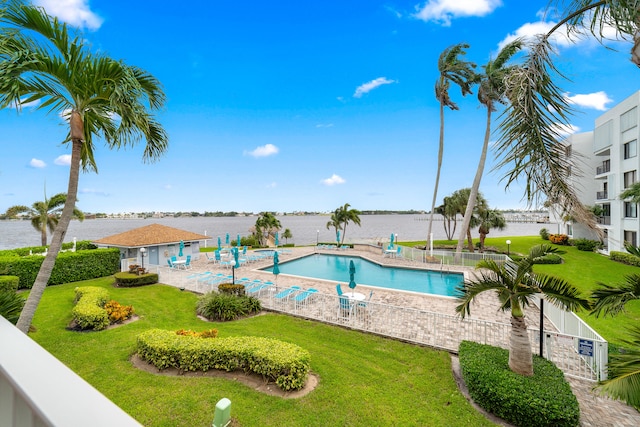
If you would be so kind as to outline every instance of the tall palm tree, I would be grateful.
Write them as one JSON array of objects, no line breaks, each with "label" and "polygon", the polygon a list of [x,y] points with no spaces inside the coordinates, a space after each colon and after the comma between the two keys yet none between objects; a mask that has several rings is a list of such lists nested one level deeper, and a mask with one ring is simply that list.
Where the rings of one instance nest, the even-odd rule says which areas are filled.
[{"label": "tall palm tree", "polygon": [[359,215],[362,213],[356,209],[350,209],[350,205],[351,204],[347,203],[341,207],[337,209],[337,214],[339,221],[342,225],[342,231],[343,229],[342,238],[340,244],[344,243],[346,233],[346,229],[349,222],[352,222],[360,227],[361,221]]},{"label": "tall palm tree", "polygon": [[94,156],[94,138],[99,138],[111,149],[133,146],[143,138],[146,142],[143,161],[157,160],[168,148],[168,135],[150,112],[164,106],[165,96],[158,80],[145,71],[100,54],[89,53],[85,47],[82,35],[73,33],[68,27],[46,13],[43,9],[14,0],[0,18],[0,108],[14,105],[19,108],[22,103],[41,101],[38,107],[63,116],[69,121],[69,132],[63,142],[71,146],[71,160],[66,201],[52,238],[48,253],[43,262],[17,325],[20,330],[27,332],[52,271],[75,208],[80,167],[87,171],[98,171]]},{"label": "tall palm tree", "polygon": [[[31,217],[31,223],[34,229],[41,233],[41,246],[47,246],[47,229],[53,233],[59,221],[59,216],[62,211],[66,198],[66,193],[59,193],[47,199],[45,193],[45,200],[34,202],[31,207],[20,205],[13,206],[7,209],[5,216],[10,218],[15,217],[19,214],[26,213]],[[84,213],[75,207],[72,217],[82,221],[84,218]]]},{"label": "tall palm tree", "polygon": [[435,94],[440,106],[440,130],[439,139],[438,162],[432,202],[428,226],[427,237],[428,242],[431,237],[432,227],[435,210],[444,149],[444,115],[445,107],[455,110],[459,109],[457,105],[451,99],[449,95],[449,89],[452,82],[459,86],[463,96],[472,93],[471,87],[475,82],[477,77],[473,70],[476,66],[474,63],[461,60],[459,56],[467,54],[465,50],[469,48],[469,44],[461,43],[446,48],[440,55],[438,62],[439,77],[435,85]]},{"label": "tall palm tree", "polygon": [[[480,226],[480,222],[476,214],[478,211],[488,209],[488,203],[481,193],[478,193],[475,203],[471,210],[472,214],[468,225],[465,230],[461,230],[460,234],[464,236],[466,233],[467,239],[467,244],[469,252],[474,252],[474,248],[471,231],[472,227]],[[452,195],[453,204],[457,215],[464,215],[470,203],[469,201],[471,190],[470,188],[463,188],[465,189],[456,190]]]},{"label": "tall palm tree", "polygon": [[452,240],[456,230],[457,226],[457,215],[458,211],[455,203],[452,196],[447,196],[443,198],[443,204],[436,208],[435,212],[443,216],[443,226],[448,240]]},{"label": "tall palm tree", "polygon": [[281,223],[273,213],[269,212],[261,212],[256,222],[255,228],[260,243],[263,247],[272,235],[274,237],[276,232],[281,229]]},{"label": "tall palm tree", "polygon": [[340,208],[337,208],[331,215],[329,220],[326,225],[326,229],[334,228],[336,236],[336,241],[340,241],[338,233],[341,229],[342,231],[342,221],[340,215]]},{"label": "tall palm tree", "polygon": [[[481,181],[485,166],[489,142],[491,134],[491,128],[492,114],[496,109],[496,103],[506,103],[505,92],[505,78],[515,67],[507,65],[508,61],[522,48],[523,42],[519,39],[516,40],[506,45],[498,54],[495,60],[491,60],[483,67],[484,73],[478,75],[479,82],[478,93],[478,99],[480,103],[486,107],[487,113],[484,139],[478,166],[470,192],[469,199],[463,217],[462,228],[457,243],[456,252],[461,252],[464,240],[463,231],[470,228],[474,209],[478,195]],[[481,237],[481,249],[484,240]]]},{"label": "tall palm tree", "polygon": [[484,252],[484,242],[492,227],[502,230],[506,227],[506,220],[500,211],[496,209],[480,209],[478,212],[479,230],[480,252]]},{"label": "tall palm tree", "polygon": [[[636,407],[640,407],[640,328],[635,326],[628,331],[632,339],[624,340],[625,345],[624,353],[613,353],[609,354],[608,371],[608,379],[600,384],[598,388],[601,392],[613,398],[623,400]],[[592,313],[597,316],[604,315],[614,316],[623,312],[627,303],[631,301],[640,300],[640,274],[631,274],[626,276],[624,283],[613,286],[599,282],[597,288],[593,291],[591,296],[594,301]]]},{"label": "tall palm tree", "polygon": [[536,294],[543,293],[547,301],[568,310],[574,311],[580,308],[589,308],[588,300],[580,297],[576,288],[562,279],[533,272],[534,259],[544,255],[545,250],[540,246],[535,246],[530,249],[528,256],[513,264],[499,263],[492,260],[484,260],[479,262],[477,266],[480,270],[477,278],[465,281],[459,288],[461,295],[456,310],[463,318],[471,312],[471,305],[476,296],[487,291],[495,291],[498,297],[501,311],[511,311],[511,329],[509,355],[509,367],[513,372],[527,376],[533,375],[533,363],[532,352],[525,319],[525,308],[531,304],[531,298]]}]

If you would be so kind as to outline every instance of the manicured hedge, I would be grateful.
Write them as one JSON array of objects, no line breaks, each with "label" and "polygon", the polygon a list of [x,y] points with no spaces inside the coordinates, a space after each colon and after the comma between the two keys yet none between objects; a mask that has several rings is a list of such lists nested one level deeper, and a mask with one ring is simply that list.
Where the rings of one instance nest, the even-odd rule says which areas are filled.
[{"label": "manicured hedge", "polygon": [[602,247],[602,243],[598,241],[584,238],[579,238],[581,239],[576,239],[570,240],[570,244],[576,247],[577,249],[582,251],[593,252]]},{"label": "manicured hedge", "polygon": [[141,286],[145,285],[158,283],[159,277],[157,273],[149,273],[140,275],[127,272],[119,272],[115,274],[116,285],[123,287],[132,287]]},{"label": "manicured hedge", "polygon": [[106,310],[103,308],[108,299],[108,292],[105,288],[88,286],[86,287],[79,287],[75,288],[76,299],[76,304],[72,310],[73,322],[81,329],[86,329],[101,330],[106,328],[110,323],[109,317]]},{"label": "manicured hedge", "polygon": [[533,359],[534,375],[530,377],[522,376],[511,371],[508,366],[508,350],[463,340],[459,348],[459,359],[463,377],[472,398],[480,407],[517,426],[561,427],[570,426],[578,426],[580,413],[577,399],[574,395],[561,370],[548,360],[534,355]]},{"label": "manicured hedge", "polygon": [[10,276],[6,275],[8,276],[0,276],[0,291],[8,291],[13,292],[17,291],[19,283],[19,277],[15,276]]},{"label": "manicured hedge", "polygon": [[[54,285],[92,279],[112,275],[120,270],[120,254],[119,249],[115,249],[102,249],[73,252],[60,252],[57,258],[48,285]],[[14,275],[20,278],[19,289],[28,289],[32,287],[44,258],[38,255],[30,256],[17,256],[13,251],[6,251],[4,256],[0,256],[0,274]]]},{"label": "manicured hedge", "polygon": [[611,260],[634,266],[640,266],[640,257],[633,255],[628,253],[615,251],[611,251],[609,256]]},{"label": "manicured hedge", "polygon": [[174,367],[182,371],[204,371],[215,369],[230,371],[241,370],[254,372],[274,382],[285,391],[301,389],[305,385],[310,368],[310,353],[296,345],[273,339],[258,337],[235,337],[207,339],[186,335],[179,335],[173,331],[151,329],[137,336],[137,352],[140,357],[160,369]]},{"label": "manicured hedge", "polygon": [[218,292],[221,293],[234,295],[241,296],[245,295],[245,285],[243,284],[222,283],[218,285]]},{"label": "manicured hedge", "polygon": [[561,256],[551,253],[549,253],[543,256],[539,257],[533,259],[534,264],[561,264],[563,260]]},{"label": "manicured hedge", "polygon": [[196,307],[196,312],[200,315],[212,321],[229,321],[234,320],[240,317],[249,315],[260,312],[262,308],[260,300],[254,297],[243,295],[240,296],[231,294],[210,292],[199,297]]}]

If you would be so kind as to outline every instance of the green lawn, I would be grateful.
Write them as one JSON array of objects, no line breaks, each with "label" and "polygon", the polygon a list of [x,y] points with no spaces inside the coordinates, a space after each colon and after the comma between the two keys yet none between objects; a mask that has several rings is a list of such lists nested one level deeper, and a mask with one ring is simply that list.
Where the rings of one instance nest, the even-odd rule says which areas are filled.
[{"label": "green lawn", "polygon": [[[159,285],[128,289],[112,288],[112,279],[106,278],[86,282],[61,285],[47,288],[34,320],[36,330],[31,337],[145,426],[211,426],[215,403],[225,396],[232,401],[232,415],[241,426],[328,426],[414,425],[435,426],[467,425],[480,426],[494,425],[475,411],[458,391],[451,373],[450,357],[447,353],[319,323],[276,314],[268,314],[233,322],[213,324],[199,320],[195,314],[196,295],[167,286]],[[151,328],[204,330],[217,327],[220,337],[251,335],[270,337],[294,343],[310,351],[312,371],[319,375],[319,386],[307,396],[297,399],[286,399],[264,395],[238,382],[216,378],[174,377],[155,375],[137,370],[128,359],[134,352],[137,333]],[[65,329],[69,321],[74,297],[73,287],[86,285],[107,287],[111,297],[123,304],[133,305],[141,320],[109,330],[97,332],[73,332]]]},{"label": "green lawn", "polygon": [[[624,276],[633,273],[640,273],[640,268],[623,264],[609,260],[607,256],[589,252],[580,251],[572,246],[555,246],[567,252],[562,255],[565,262],[561,264],[551,265],[536,265],[533,271],[553,275],[565,279],[580,290],[587,297],[600,281],[611,285],[624,282]],[[627,304],[627,312],[615,317],[597,318],[586,312],[576,313],[607,340],[615,344],[620,344],[621,340],[628,338],[626,331],[630,325],[636,325],[640,323],[640,301],[634,301]],[[532,246],[544,243],[549,244],[551,242],[543,240],[538,236],[519,236],[513,237],[486,238],[485,245],[507,253],[506,239],[512,241],[509,249],[511,253],[527,254]],[[443,241],[434,241],[434,245],[454,245],[458,242],[442,240]],[[411,242],[411,244],[425,245],[424,242]]]}]

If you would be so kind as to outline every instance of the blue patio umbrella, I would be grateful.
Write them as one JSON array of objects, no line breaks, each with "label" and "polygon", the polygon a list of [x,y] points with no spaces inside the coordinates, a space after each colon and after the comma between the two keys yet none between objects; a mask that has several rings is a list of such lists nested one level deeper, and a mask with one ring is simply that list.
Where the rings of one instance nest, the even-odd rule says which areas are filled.
[{"label": "blue patio umbrella", "polygon": [[221,239],[218,235],[218,250],[220,250],[222,245],[221,244]]},{"label": "blue patio umbrella", "polygon": [[235,263],[235,267],[239,267],[240,266],[239,261],[239,252],[237,247],[233,248],[233,254]]},{"label": "blue patio umbrella", "polygon": [[275,246],[277,247],[279,244],[279,235],[277,231],[275,234]]},{"label": "blue patio umbrella", "polygon": [[229,245],[230,241],[229,233],[226,233],[226,236],[225,241],[226,245]]},{"label": "blue patio umbrella", "polygon": [[340,242],[340,232],[338,229],[336,232],[336,240],[339,245]]},{"label": "blue patio umbrella", "polygon": [[274,251],[273,262],[273,274],[277,276],[279,273],[280,275],[279,262],[279,256],[277,250],[275,253]]},{"label": "blue patio umbrella", "polygon": [[179,251],[178,256],[182,257],[183,255],[184,243],[181,239],[179,246]]},{"label": "blue patio umbrella", "polygon": [[350,280],[348,285],[351,289],[355,289],[356,285],[354,278],[355,274],[355,266],[353,260],[351,260],[350,263],[349,270]]},{"label": "blue patio umbrella", "polygon": [[394,244],[394,235],[395,234],[391,233],[390,242],[390,246],[393,246]]}]

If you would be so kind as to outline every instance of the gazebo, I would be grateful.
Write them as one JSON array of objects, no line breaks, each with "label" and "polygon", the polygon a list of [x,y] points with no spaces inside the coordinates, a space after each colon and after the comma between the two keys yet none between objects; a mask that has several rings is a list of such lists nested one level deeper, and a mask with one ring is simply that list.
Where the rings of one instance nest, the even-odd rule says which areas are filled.
[{"label": "gazebo", "polygon": [[[146,262],[150,265],[166,265],[168,260],[173,256],[179,257],[182,244],[182,258],[190,254],[193,261],[199,259],[200,251],[200,241],[209,240],[208,236],[155,223],[146,226],[133,229],[129,231],[106,237],[91,242],[99,247],[108,248],[120,248],[121,260],[133,259],[135,263],[142,263],[142,254],[145,253]],[[145,247],[145,251],[140,250]]]}]

